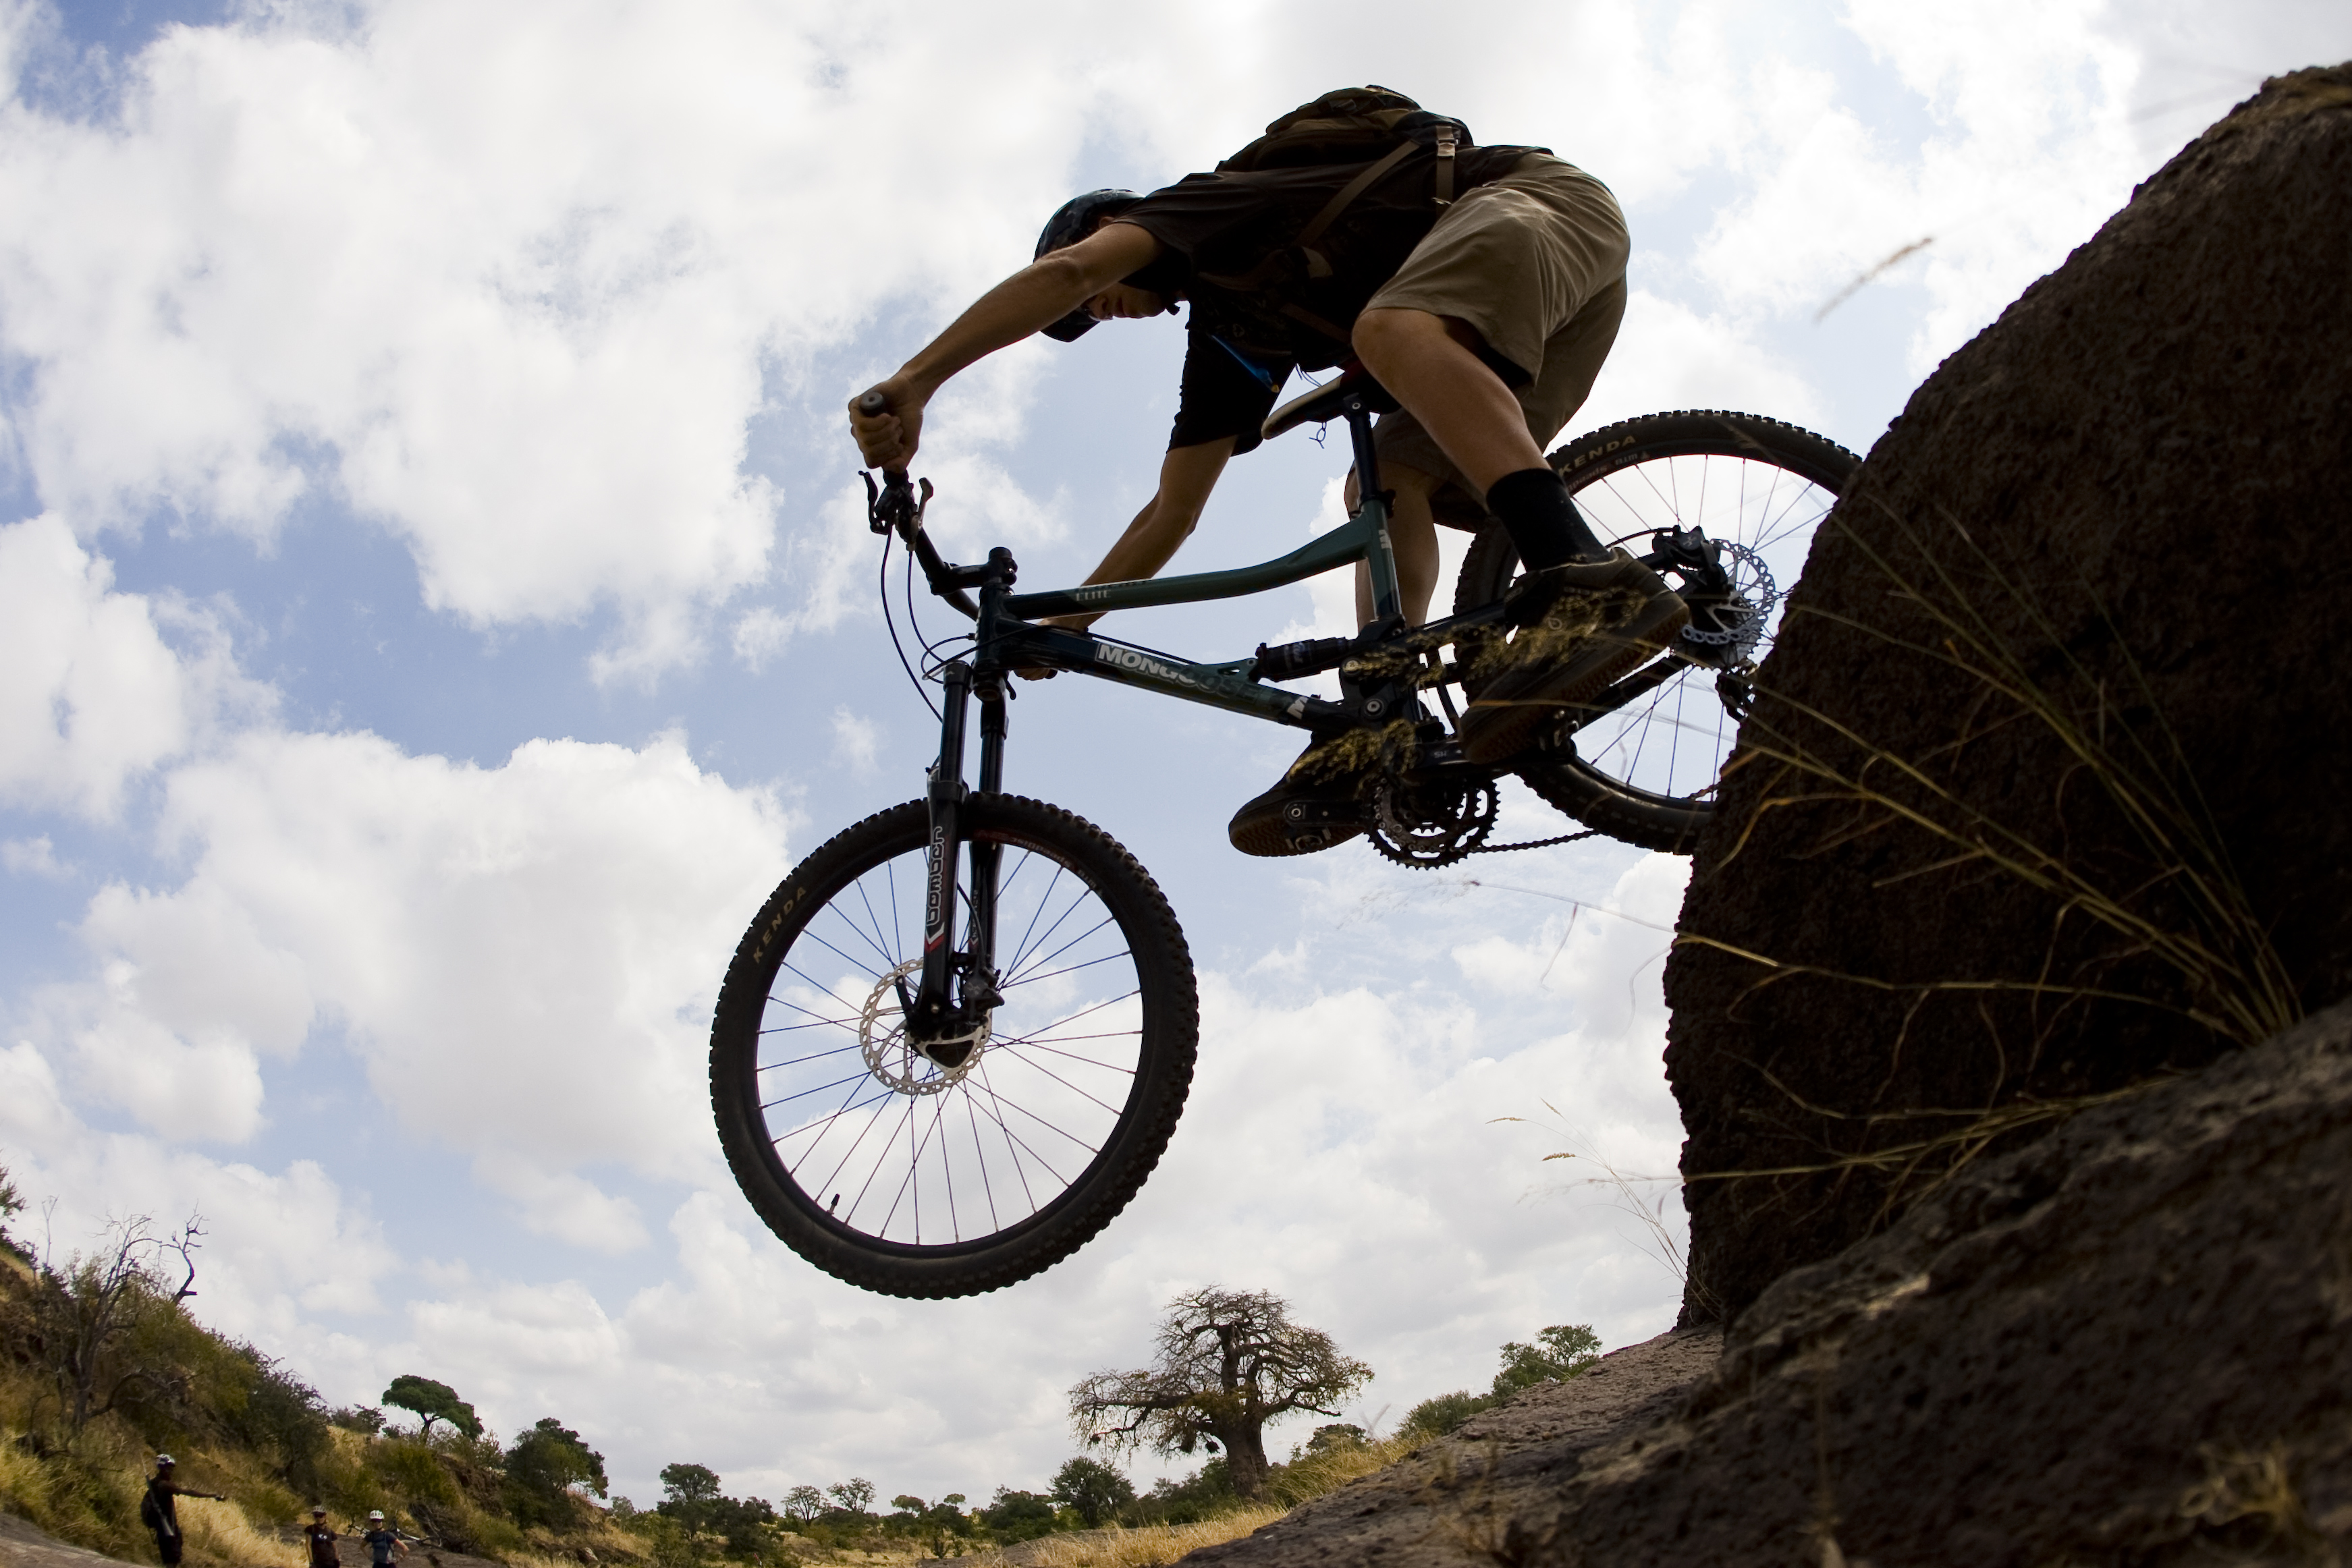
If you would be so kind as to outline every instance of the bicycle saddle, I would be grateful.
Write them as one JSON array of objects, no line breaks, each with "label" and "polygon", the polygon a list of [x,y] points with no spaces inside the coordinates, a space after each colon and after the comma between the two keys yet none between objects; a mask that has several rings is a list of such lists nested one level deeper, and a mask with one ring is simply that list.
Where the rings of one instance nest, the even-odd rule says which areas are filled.
[{"label": "bicycle saddle", "polygon": [[1349,360],[1337,378],[1274,410],[1262,424],[1261,438],[1268,441],[1305,423],[1324,423],[1344,414],[1344,403],[1354,394],[1363,394],[1367,413],[1381,413],[1395,411],[1401,404],[1378,383],[1357,360]]}]

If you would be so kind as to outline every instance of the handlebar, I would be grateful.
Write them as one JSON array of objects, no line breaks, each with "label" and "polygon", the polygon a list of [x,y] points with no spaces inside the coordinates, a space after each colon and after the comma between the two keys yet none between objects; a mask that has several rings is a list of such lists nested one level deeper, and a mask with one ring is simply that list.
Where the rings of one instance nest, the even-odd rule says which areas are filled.
[{"label": "handlebar", "polygon": [[[991,550],[986,566],[957,567],[943,560],[923,528],[923,516],[934,491],[928,478],[910,483],[906,468],[883,468],[883,484],[877,487],[870,472],[862,476],[867,487],[869,528],[877,534],[897,532],[922,570],[933,593],[966,617],[977,621],[980,608],[963,590],[997,580],[1009,587],[1016,569],[1009,552],[1001,547]],[[858,413],[873,418],[888,411],[887,400],[878,389],[864,393],[854,405]]]}]

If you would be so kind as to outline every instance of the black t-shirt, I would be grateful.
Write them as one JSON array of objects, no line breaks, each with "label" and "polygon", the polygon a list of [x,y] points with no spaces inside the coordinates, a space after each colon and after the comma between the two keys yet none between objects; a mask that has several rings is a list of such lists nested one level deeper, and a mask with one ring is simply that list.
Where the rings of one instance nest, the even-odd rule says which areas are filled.
[{"label": "black t-shirt", "polygon": [[338,1568],[339,1557],[335,1543],[339,1537],[325,1523],[314,1523],[305,1527],[302,1532],[308,1543],[310,1568]]},{"label": "black t-shirt", "polygon": [[[1365,167],[1353,163],[1193,175],[1149,195],[1114,221],[1136,224],[1162,243],[1164,253],[1129,281],[1191,300],[1188,345],[1171,449],[1234,436],[1236,454],[1258,445],[1258,429],[1292,369],[1327,369],[1349,357],[1347,342],[1280,310],[1263,294],[1223,287],[1210,278],[1247,274],[1270,254],[1290,245],[1329,200]],[[1405,159],[1352,200],[1317,245],[1335,265],[1328,278],[1297,280],[1286,291],[1287,299],[1343,332],[1427,234],[1441,212],[1432,200],[1434,152],[1424,149]],[[1456,156],[1456,193],[1499,178],[1536,148],[1464,147]]]}]

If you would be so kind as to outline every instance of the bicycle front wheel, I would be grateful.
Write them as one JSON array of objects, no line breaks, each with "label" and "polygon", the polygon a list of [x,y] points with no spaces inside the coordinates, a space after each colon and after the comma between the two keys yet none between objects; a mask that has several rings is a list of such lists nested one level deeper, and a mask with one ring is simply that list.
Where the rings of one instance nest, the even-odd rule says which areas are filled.
[{"label": "bicycle front wheel", "polygon": [[[1197,989],[1188,951],[1173,913],[1146,871],[1100,829],[1061,809],[1017,797],[971,795],[961,816],[968,841],[997,848],[996,986],[1003,998],[972,1050],[944,1066],[907,1040],[900,999],[919,979],[929,831],[927,806],[913,800],[867,819],[821,846],[782,882],[739,946],[714,1016],[710,1085],[720,1139],[740,1186],[775,1235],[818,1268],[867,1290],[922,1299],[970,1295],[1011,1284],[1052,1266],[1100,1231],[1138,1191],[1168,1144],[1188,1092],[1198,1039]],[[959,953],[971,952],[969,855],[958,871],[965,927]]]},{"label": "bicycle front wheel", "polygon": [[[1695,627],[1685,637],[1715,635],[1717,643],[1691,643],[1639,695],[1522,760],[1514,771],[1547,802],[1612,836],[1643,848],[1687,853],[1711,816],[1721,770],[1733,745],[1748,687],[1739,671],[1761,662],[1778,634],[1786,592],[1803,569],[1816,528],[1833,506],[1861,459],[1835,443],[1778,420],[1721,411],[1688,411],[1624,421],[1568,444],[1549,455],[1591,527],[1603,540],[1643,554],[1655,532],[1696,527],[1719,544],[1746,614],[1727,634],[1717,625]],[[1458,580],[1454,612],[1465,613],[1501,598],[1518,570],[1517,554],[1499,524],[1490,518],[1475,540]]]}]

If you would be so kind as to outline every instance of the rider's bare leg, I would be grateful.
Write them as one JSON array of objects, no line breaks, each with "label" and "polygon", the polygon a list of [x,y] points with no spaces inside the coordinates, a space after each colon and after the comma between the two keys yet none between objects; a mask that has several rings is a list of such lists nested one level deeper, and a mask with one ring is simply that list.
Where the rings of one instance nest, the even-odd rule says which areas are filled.
[{"label": "rider's bare leg", "polygon": [[1370,372],[1412,413],[1480,494],[1507,474],[1546,465],[1543,454],[1526,428],[1524,413],[1505,382],[1473,351],[1479,334],[1464,320],[1411,308],[1378,308],[1362,311],[1352,330],[1353,346]]},{"label": "rider's bare leg", "polygon": [[[1389,526],[1403,609],[1409,625],[1425,624],[1439,574],[1439,555],[1431,497],[1440,480],[1415,469],[1382,465],[1382,476],[1395,494]],[[1357,617],[1360,626],[1370,624],[1374,618],[1369,563],[1359,561],[1355,573]],[[1358,476],[1351,471],[1347,480],[1345,507],[1351,516],[1360,505]]]},{"label": "rider's bare leg", "polygon": [[1351,331],[1353,346],[1370,371],[1419,422],[1505,524],[1527,565],[1543,569],[1578,559],[1605,559],[1607,552],[1580,518],[1526,425],[1524,410],[1499,376],[1475,351],[1484,340],[1465,320],[1412,308],[1383,308],[1363,310]]}]

